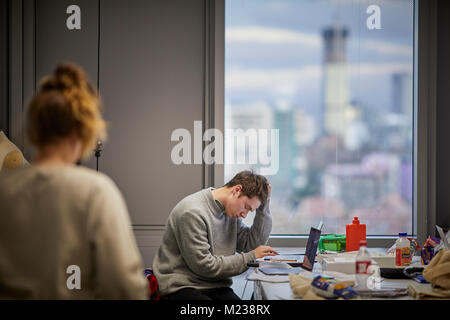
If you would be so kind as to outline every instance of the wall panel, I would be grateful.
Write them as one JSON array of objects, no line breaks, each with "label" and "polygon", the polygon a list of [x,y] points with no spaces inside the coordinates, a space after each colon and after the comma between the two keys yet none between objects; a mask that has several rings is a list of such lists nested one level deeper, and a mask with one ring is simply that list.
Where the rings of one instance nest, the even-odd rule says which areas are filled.
[{"label": "wall panel", "polygon": [[187,165],[177,166],[171,162],[171,151],[175,143],[171,142],[171,133],[178,128],[185,128],[193,132],[194,120],[203,120],[204,77],[203,73],[204,63],[203,1],[165,0],[152,1],[138,0],[124,2],[119,0],[101,1],[100,74],[100,89],[105,107],[105,117],[109,124],[109,138],[105,145],[101,161],[101,170],[113,178],[125,196],[134,225],[164,225],[170,211],[179,200],[190,193],[199,190],[202,186],[202,165]]}]

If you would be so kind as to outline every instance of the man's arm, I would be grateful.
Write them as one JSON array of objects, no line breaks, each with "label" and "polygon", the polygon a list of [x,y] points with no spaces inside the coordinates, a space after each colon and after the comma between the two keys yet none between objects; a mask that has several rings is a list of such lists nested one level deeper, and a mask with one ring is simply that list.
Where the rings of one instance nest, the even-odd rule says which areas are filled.
[{"label": "man's arm", "polygon": [[269,199],[263,208],[257,208],[253,224],[251,227],[249,227],[243,223],[240,217],[238,223],[237,245],[236,252],[247,252],[252,250],[261,245],[265,245],[269,238],[271,232],[272,226],[272,218],[269,207],[270,201]]},{"label": "man's arm", "polygon": [[189,212],[185,212],[178,216],[175,229],[177,230],[176,239],[182,255],[190,270],[199,277],[207,280],[228,278],[240,274],[246,270],[248,262],[255,260],[255,255],[254,251],[226,256],[216,256],[210,253],[210,245],[208,241],[208,237],[206,224],[199,215]]}]

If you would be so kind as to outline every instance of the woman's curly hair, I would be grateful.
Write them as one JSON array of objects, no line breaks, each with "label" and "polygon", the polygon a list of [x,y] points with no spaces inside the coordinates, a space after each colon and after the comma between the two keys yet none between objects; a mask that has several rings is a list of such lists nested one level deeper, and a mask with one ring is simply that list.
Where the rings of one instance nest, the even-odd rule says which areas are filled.
[{"label": "woman's curly hair", "polygon": [[52,74],[43,78],[38,91],[30,103],[27,115],[27,134],[32,144],[36,146],[43,146],[58,143],[59,140],[66,137],[75,131],[82,141],[82,157],[85,158],[94,150],[97,139],[106,139],[106,125],[101,115],[101,101],[97,91],[89,81],[86,75],[82,69],[74,64],[69,63],[65,63],[57,66]]}]

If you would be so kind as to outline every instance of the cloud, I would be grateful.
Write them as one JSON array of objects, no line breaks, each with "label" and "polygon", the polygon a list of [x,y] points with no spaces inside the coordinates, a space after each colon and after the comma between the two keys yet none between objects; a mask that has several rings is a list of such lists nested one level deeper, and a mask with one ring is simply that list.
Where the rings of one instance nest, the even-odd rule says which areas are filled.
[{"label": "cloud", "polygon": [[365,49],[376,52],[383,55],[396,55],[401,56],[412,57],[413,53],[413,48],[409,46],[396,44],[387,42],[379,41],[370,40],[362,42]]},{"label": "cloud", "polygon": [[412,74],[413,67],[412,64],[406,63],[362,63],[358,64],[350,64],[348,68],[349,74],[353,76],[371,76],[384,75],[388,75],[396,73],[408,73]]},{"label": "cloud", "polygon": [[305,82],[312,82],[320,80],[321,74],[321,70],[320,66],[313,65],[297,69],[274,69],[270,70],[264,69],[254,69],[234,68],[226,72],[226,89],[258,89],[279,90],[282,92],[284,88],[292,90],[299,85]]},{"label": "cloud", "polygon": [[[260,26],[249,26],[247,27],[235,27],[227,28],[225,35],[227,44],[239,43],[244,44],[282,45],[298,45],[304,47],[309,47],[315,49],[320,49],[323,41],[321,35],[296,31],[289,29],[264,27]],[[383,55],[396,56],[412,57],[413,53],[413,47],[384,41],[368,40],[362,42],[362,46],[367,50]]]},{"label": "cloud", "polygon": [[227,44],[232,43],[247,43],[270,44],[293,44],[312,47],[317,47],[321,45],[322,41],[320,36],[318,35],[300,32],[287,29],[277,28],[272,28],[257,26],[253,26],[249,27],[235,27],[227,28],[225,35]]},{"label": "cloud", "polygon": [[[323,69],[322,65],[309,65],[297,69],[293,68],[283,69],[249,69],[237,67],[232,68],[226,71],[226,76],[225,80],[227,90],[240,89],[261,89],[289,93],[300,87],[305,88],[311,88],[321,83]],[[412,74],[412,65],[405,63],[362,63],[358,64],[349,64],[347,70],[349,77],[356,77],[360,78],[364,77],[383,76],[390,75],[396,73],[408,73]]]}]

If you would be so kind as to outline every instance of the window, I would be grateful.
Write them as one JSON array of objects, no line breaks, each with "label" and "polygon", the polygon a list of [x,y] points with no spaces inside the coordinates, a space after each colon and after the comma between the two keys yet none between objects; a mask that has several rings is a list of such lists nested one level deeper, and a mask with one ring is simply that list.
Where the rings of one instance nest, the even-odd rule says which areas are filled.
[{"label": "window", "polygon": [[[272,234],[287,235],[307,234],[310,227],[324,221],[324,233],[345,233],[345,226],[356,216],[367,225],[367,235],[395,235],[399,232],[413,233],[413,136],[414,8],[414,0],[367,1],[359,0],[225,0],[225,182],[241,170],[250,168],[267,176],[272,184],[271,210],[273,217]],[[248,217],[245,222],[251,225],[254,214]]]}]

